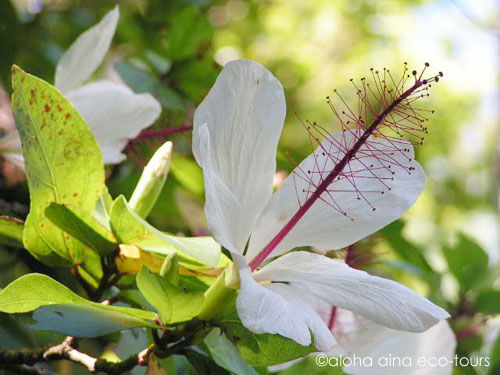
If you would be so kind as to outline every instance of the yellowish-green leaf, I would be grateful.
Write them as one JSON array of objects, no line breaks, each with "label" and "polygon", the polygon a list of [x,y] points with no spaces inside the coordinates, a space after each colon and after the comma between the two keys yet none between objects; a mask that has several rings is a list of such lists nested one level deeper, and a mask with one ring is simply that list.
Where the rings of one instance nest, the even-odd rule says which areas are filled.
[{"label": "yellowish-green leaf", "polygon": [[24,226],[24,222],[20,220],[13,218],[5,216],[0,216],[0,244],[11,246],[22,247],[22,239]]},{"label": "yellowish-green leaf", "polygon": [[27,178],[30,192],[30,213],[26,221],[23,236],[23,244],[35,257],[51,266],[72,266],[82,262],[90,250],[80,242],[66,234],[45,216],[45,209],[52,202],[63,204],[70,204],[86,212],[92,212],[104,188],[104,169],[99,148],[87,125],[71,103],[56,89],[45,81],[24,72],[19,67],[13,66],[13,110],[23,147]]},{"label": "yellowish-green leaf", "polygon": [[[120,312],[139,319],[145,320],[155,320],[155,315],[153,312],[131,308],[105,305],[89,301],[79,296],[66,287],[55,280],[43,274],[32,273],[22,276],[11,283],[0,292],[0,312],[11,313],[23,313],[32,311],[42,306],[57,305],[65,305],[86,306],[109,311]],[[144,326],[150,325],[150,323],[145,322]]]},{"label": "yellowish-green leaf", "polygon": [[204,188],[203,174],[201,168],[193,161],[189,159],[176,154],[174,154],[171,165],[171,169],[172,173],[181,185],[191,192],[199,196],[203,196]]},{"label": "yellowish-green leaf", "polygon": [[107,229],[98,222],[91,214],[71,205],[60,205],[52,202],[47,208],[45,212],[47,217],[60,228],[87,246],[91,248],[101,255],[107,255],[118,249],[117,241],[112,232]]},{"label": "yellowish-green leaf", "polygon": [[204,300],[204,294],[201,292],[189,292],[181,288],[174,285],[161,276],[150,271],[144,267],[141,272],[137,275],[136,282],[139,289],[149,303],[157,309],[161,320],[163,324],[170,324],[189,320],[196,316],[201,310]]},{"label": "yellowish-green leaf", "polygon": [[189,238],[183,237],[178,237],[166,234],[158,230],[151,225],[134,212],[128,205],[124,197],[120,196],[114,201],[111,213],[111,226],[114,233],[122,244],[127,244],[136,245],[137,241],[149,237],[154,236],[175,250],[179,252],[180,262],[182,262],[181,257],[183,253],[215,268],[219,261],[221,252],[220,247],[213,239],[205,237],[200,238],[196,237]]}]

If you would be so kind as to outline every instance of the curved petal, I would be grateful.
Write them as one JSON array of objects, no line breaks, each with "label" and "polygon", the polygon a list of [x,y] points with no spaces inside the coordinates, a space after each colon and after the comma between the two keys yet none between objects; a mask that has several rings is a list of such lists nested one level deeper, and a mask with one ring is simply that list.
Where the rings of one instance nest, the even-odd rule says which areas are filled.
[{"label": "curved petal", "polygon": [[129,140],[135,138],[141,130],[149,126],[157,119],[161,112],[161,107],[155,98],[148,94],[135,94],[126,86],[106,81],[98,81],[86,85],[75,91],[70,92],[66,96],[80,113],[90,128],[100,146],[105,164],[121,162],[125,157],[121,152]]},{"label": "curved petal", "polygon": [[[369,367],[370,362],[365,362],[365,366],[359,366],[360,362],[353,361],[354,365],[350,366],[344,366],[343,371],[350,375],[399,375],[403,373],[409,375],[451,375],[456,344],[456,338],[447,321],[443,320],[423,333],[416,333],[393,330],[376,324],[344,310],[337,310],[336,323],[334,334],[340,344],[333,350],[338,353],[330,353],[351,357],[366,358],[374,364]],[[396,361],[394,366],[384,366],[384,358],[405,359],[400,367]],[[437,360],[445,357],[447,361],[441,360],[440,365]],[[344,349],[339,354],[338,348]]]},{"label": "curved petal", "polygon": [[[276,78],[260,64],[247,60],[240,60],[227,63],[207,96],[197,109],[194,116],[193,145],[193,153],[198,163],[204,169],[205,181],[215,189],[206,195],[207,219],[216,239],[226,247],[231,246],[242,252],[258,216],[264,208],[272,194],[272,182],[276,164],[276,148],[283,124],[286,110],[285,100],[282,86]],[[230,200],[220,212],[217,220],[213,220],[211,210],[226,199]],[[209,149],[201,150],[201,143],[210,145]],[[204,136],[209,136],[209,142],[200,140]],[[207,127],[208,131],[202,131],[203,126]],[[213,177],[216,181],[210,182]]]},{"label": "curved petal", "polygon": [[316,348],[322,351],[330,350],[335,344],[335,340],[326,325],[310,305],[305,302],[301,292],[287,285],[279,283],[260,285],[253,279],[250,270],[246,267],[240,271],[241,288],[237,300],[237,306],[238,314],[244,326],[251,331],[258,334],[266,333],[277,334],[291,339],[302,345],[307,346],[311,344],[311,333],[314,337],[314,344]]},{"label": "curved petal", "polygon": [[240,255],[240,251],[232,244],[238,242],[229,229],[236,222],[238,222],[243,215],[243,210],[239,200],[233,193],[225,183],[217,174],[212,167],[212,163],[210,155],[211,149],[209,130],[207,125],[204,124],[198,127],[198,135],[196,148],[200,157],[204,159],[203,170],[205,197],[205,203],[204,210],[208,226],[213,237],[222,245],[232,252],[234,260],[238,259],[242,262],[240,268],[246,266],[245,259]]},{"label": "curved petal", "polygon": [[254,274],[255,280],[295,283],[306,287],[311,293],[333,305],[356,313],[379,324],[395,329],[413,332],[421,332],[436,324],[439,320],[448,318],[449,314],[444,310],[410,289],[392,280],[370,275],[363,271],[351,268],[346,263],[313,253],[299,251],[287,254],[273,261]]},{"label": "curved petal", "polygon": [[[277,256],[293,248],[301,246],[314,246],[333,250],[345,247],[373,233],[402,216],[415,202],[425,186],[425,175],[421,166],[413,158],[413,149],[409,142],[403,141],[396,142],[370,138],[357,153],[357,157],[344,168],[342,177],[336,179],[329,187],[329,191],[322,194],[269,256]],[[252,260],[289,221],[313,191],[326,177],[325,171],[332,170],[338,161],[345,153],[345,145],[352,146],[354,135],[349,132],[338,132],[323,141],[316,151],[303,161],[285,181],[280,188],[273,196],[257,223],[256,228],[251,238],[246,259]],[[399,148],[407,150],[404,152],[394,150]]]},{"label": "curved petal", "polygon": [[59,61],[56,68],[55,81],[55,87],[64,94],[71,90],[75,89],[87,80],[102,62],[111,44],[119,18],[119,9],[117,5],[112,11],[108,12],[106,16],[96,25],[81,34],[64,54]]}]

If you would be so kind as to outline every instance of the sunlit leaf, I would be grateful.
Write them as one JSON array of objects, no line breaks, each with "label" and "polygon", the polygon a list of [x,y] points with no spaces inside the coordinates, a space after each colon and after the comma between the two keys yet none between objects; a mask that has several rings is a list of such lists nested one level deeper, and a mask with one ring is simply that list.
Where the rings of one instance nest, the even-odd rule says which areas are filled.
[{"label": "sunlit leaf", "polygon": [[480,292],[476,299],[476,308],[478,312],[488,313],[495,314],[500,314],[500,290],[488,290]]},{"label": "sunlit leaf", "polygon": [[0,311],[8,313],[23,313],[32,311],[42,306],[55,305],[68,305],[89,306],[105,310],[121,312],[140,319],[147,320],[152,320],[156,317],[153,312],[130,308],[105,305],[89,301],[77,295],[65,286],[45,275],[41,274],[31,273],[23,276],[12,282],[0,292]]},{"label": "sunlit leaf", "polygon": [[182,185],[188,190],[193,193],[200,196],[203,195],[204,190],[203,175],[201,168],[192,160],[186,158],[176,154],[174,154],[171,164],[171,171],[177,180]]},{"label": "sunlit leaf", "polygon": [[223,333],[219,328],[215,328],[206,336],[203,342],[206,344],[208,351],[216,363],[220,366],[230,371],[235,374],[242,375],[258,375],[257,371],[247,364],[241,357],[236,347]]},{"label": "sunlit leaf", "polygon": [[481,278],[486,277],[488,266],[488,255],[478,244],[462,234],[461,234],[456,245],[452,247],[448,246],[444,247],[443,251],[451,272],[459,282],[462,290],[466,291],[470,289],[480,282]]},{"label": "sunlit leaf", "polygon": [[0,244],[18,247],[22,247],[22,240],[24,225],[22,221],[17,219],[5,216],[0,216]]},{"label": "sunlit leaf", "polygon": [[110,220],[109,214],[111,210],[113,199],[109,193],[107,188],[105,188],[94,209],[92,213],[93,217],[103,226],[107,229],[111,230],[109,222]]},{"label": "sunlit leaf", "polygon": [[98,145],[85,122],[67,99],[52,86],[14,66],[13,71],[13,110],[24,151],[27,177],[31,200],[30,213],[26,221],[23,236],[24,246],[37,258],[50,265],[68,266],[81,263],[89,250],[85,246],[62,231],[45,216],[45,208],[52,202],[63,204],[69,204],[91,213],[104,188],[104,169]]},{"label": "sunlit leaf", "polygon": [[60,228],[89,247],[93,249],[100,255],[107,255],[118,249],[117,243],[113,233],[101,225],[91,214],[71,205],[60,205],[52,202],[45,211],[47,217]]},{"label": "sunlit leaf", "polygon": [[134,244],[141,239],[153,235],[168,245],[173,247],[177,251],[191,256],[200,261],[213,267],[217,266],[220,256],[220,246],[213,240],[201,239],[196,237],[190,238],[172,236],[159,231],[131,210],[123,196],[119,196],[115,201],[111,213],[111,227],[121,243],[126,244]]},{"label": "sunlit leaf", "polygon": [[204,294],[200,292],[189,292],[168,282],[165,278],[148,270],[146,267],[136,277],[137,286],[148,302],[156,308],[163,324],[167,324],[185,321],[193,318],[200,312],[204,302]]},{"label": "sunlit leaf", "polygon": [[211,25],[205,14],[202,14],[197,7],[191,6],[178,11],[171,21],[169,37],[169,55],[172,59],[177,60],[183,59],[194,55],[199,47],[200,44],[210,40],[212,35],[213,30]]}]

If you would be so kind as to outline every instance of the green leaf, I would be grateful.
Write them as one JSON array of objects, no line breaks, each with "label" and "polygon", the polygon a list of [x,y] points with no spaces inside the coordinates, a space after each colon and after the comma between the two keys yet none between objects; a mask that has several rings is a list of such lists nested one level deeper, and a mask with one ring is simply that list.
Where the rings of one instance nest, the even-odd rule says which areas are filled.
[{"label": "green leaf", "polygon": [[245,328],[239,319],[236,309],[236,295],[222,310],[215,318],[217,326],[219,326],[226,335],[229,340],[235,344],[239,351],[242,358],[251,366],[268,366],[289,361],[304,356],[318,350],[313,345],[307,346],[303,346],[290,339],[281,336],[277,334],[256,334]]},{"label": "green leaf", "polygon": [[0,216],[0,244],[5,245],[19,247],[23,247],[22,240],[24,226],[24,222],[20,220],[10,217],[4,216]]},{"label": "green leaf", "polygon": [[462,291],[468,291],[480,282],[482,278],[486,276],[488,267],[488,255],[480,246],[469,238],[462,234],[459,237],[458,243],[453,247],[447,246],[443,248],[444,254],[451,272],[459,282]]},{"label": "green leaf", "polygon": [[213,30],[211,25],[205,14],[200,13],[198,7],[190,6],[178,11],[172,19],[170,27],[169,42],[169,55],[172,59],[177,60],[184,59],[195,55],[201,43],[210,41],[212,36]]},{"label": "green leaf", "polygon": [[160,74],[165,75],[171,69],[172,65],[172,61],[166,58],[162,55],[152,50],[149,50],[145,51],[145,57],[149,62],[155,70],[157,72]]},{"label": "green leaf", "polygon": [[207,335],[203,341],[214,361],[220,366],[237,375],[258,375],[257,371],[247,364],[241,357],[236,347],[223,333],[219,328],[215,328]]},{"label": "green leaf", "polygon": [[231,373],[223,368],[219,366],[209,357],[204,353],[195,348],[192,350],[185,350],[183,354],[187,360],[187,363],[180,360],[175,362],[181,369],[180,373],[188,375],[230,375]]},{"label": "green leaf", "polygon": [[[131,244],[139,247],[144,251],[164,256],[166,256],[176,250],[176,248],[167,243],[153,234],[149,234],[136,239],[133,239]],[[220,252],[220,245],[216,243],[212,237],[183,237],[189,240],[185,243],[189,242],[194,246],[197,246],[201,248],[208,248],[207,252]],[[179,263],[191,269],[199,269],[208,267],[205,263],[199,261],[195,258],[186,254],[178,253],[179,259]],[[217,267],[225,267],[220,265],[223,258],[221,254]],[[194,241],[188,241],[191,239],[195,239]]]},{"label": "green leaf", "polygon": [[106,187],[105,188],[102,195],[100,196],[92,214],[93,217],[103,226],[107,229],[111,230],[109,222],[110,220],[109,213],[111,210],[113,200]]},{"label": "green leaf", "polygon": [[[312,368],[314,370],[313,375],[346,375],[342,370],[342,365],[332,366],[328,365],[323,367],[319,366],[315,361],[315,356],[309,356],[298,362],[294,364],[288,368],[280,372],[280,375],[301,375],[310,373]],[[335,360],[331,363],[335,364]],[[340,362],[340,356],[338,362]]]},{"label": "green leaf", "polygon": [[87,246],[91,248],[101,255],[107,255],[118,249],[117,241],[112,232],[108,230],[97,221],[91,214],[71,205],[62,205],[55,203],[51,203],[45,211],[47,217],[55,224],[64,231],[80,241]]},{"label": "green leaf", "polygon": [[23,313],[32,311],[42,306],[53,305],[68,305],[89,306],[111,311],[116,311],[124,313],[143,320],[154,320],[155,316],[153,312],[124,307],[114,306],[109,306],[89,301],[79,296],[63,285],[43,274],[32,273],[22,276],[11,283],[0,292],[0,312],[13,313]]},{"label": "green leaf", "polygon": [[500,290],[487,290],[481,292],[476,299],[476,308],[477,312],[496,314],[500,314]]},{"label": "green leaf", "polygon": [[93,306],[62,304],[55,304],[41,307],[34,312],[32,318],[38,322],[29,327],[34,330],[51,331],[74,337],[97,337],[131,328],[142,327],[160,328],[158,326],[128,314],[118,311],[108,310]]},{"label": "green leaf", "polygon": [[23,146],[28,184],[30,192],[30,212],[26,221],[23,236],[24,247],[30,251],[33,256],[51,266],[71,266],[81,263],[89,250],[80,242],[67,235],[45,216],[45,208],[52,202],[63,204],[70,204],[90,213],[94,208],[104,188],[104,169],[99,147],[88,127],[80,115],[67,99],[51,85],[40,79],[26,73],[14,65],[13,72],[13,111]]},{"label": "green leaf", "polygon": [[491,365],[489,374],[491,375],[495,375],[499,373],[500,369],[500,335],[497,335],[495,341],[492,346],[490,356],[490,365]]},{"label": "green leaf", "polygon": [[179,89],[193,100],[197,102],[201,101],[206,94],[207,87],[211,87],[215,81],[218,74],[218,70],[214,66],[212,58],[206,58],[202,60],[195,59],[187,60],[180,66],[176,70],[176,76]]},{"label": "green leaf", "polygon": [[398,220],[383,228],[379,233],[383,235],[400,258],[418,267],[421,271],[433,274],[433,271],[427,261],[418,247],[405,239],[402,235],[403,227],[403,221]]},{"label": "green leaf", "polygon": [[220,256],[220,246],[212,239],[205,237],[196,237],[190,238],[182,237],[178,237],[166,234],[158,230],[136,214],[128,205],[124,197],[120,196],[114,201],[111,213],[111,226],[115,235],[119,238],[120,243],[134,245],[143,238],[153,235],[176,250],[191,256],[200,261],[213,267],[217,266]]},{"label": "green leaf", "polygon": [[137,276],[136,280],[137,286],[148,302],[157,309],[161,320],[163,324],[170,324],[189,320],[196,316],[201,310],[204,300],[204,294],[200,292],[189,292],[172,284],[158,274],[154,274],[145,267]]},{"label": "green leaf", "polygon": [[134,92],[139,93],[149,93],[157,99],[163,107],[173,110],[181,110],[185,109],[185,105],[181,96],[173,89],[164,85],[159,79],[152,74],[128,62],[124,61],[115,65],[115,68],[121,77]]},{"label": "green leaf", "polygon": [[199,196],[203,196],[204,192],[204,186],[203,175],[202,170],[196,163],[189,159],[176,154],[173,155],[171,166],[171,171],[177,181],[189,191]]}]

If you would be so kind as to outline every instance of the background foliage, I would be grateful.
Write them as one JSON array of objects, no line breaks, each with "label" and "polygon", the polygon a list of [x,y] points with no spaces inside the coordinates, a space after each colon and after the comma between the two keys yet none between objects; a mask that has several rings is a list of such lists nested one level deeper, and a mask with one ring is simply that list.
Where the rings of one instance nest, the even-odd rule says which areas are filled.
[{"label": "background foliage", "polygon": [[[278,154],[278,169],[288,173],[294,165],[283,155],[286,150],[298,161],[310,153],[307,135],[293,115],[295,110],[303,117],[334,126],[333,116],[324,99],[336,87],[348,100],[352,93],[348,78],[360,78],[369,73],[369,67],[399,70],[405,60],[417,69],[428,60],[432,68],[444,72],[445,78],[434,90],[425,105],[436,110],[430,121],[430,134],[416,154],[428,175],[427,188],[417,203],[403,218],[356,246],[371,256],[363,268],[397,280],[428,296],[450,311],[459,342],[457,352],[461,355],[489,356],[500,364],[500,253],[497,210],[498,184],[498,20],[495,1],[425,0],[288,1],[132,0],[115,1],[5,0],[0,2],[0,81],[5,90],[11,92],[10,71],[12,63],[51,83],[57,59],[79,34],[97,22],[116,4],[120,5],[121,17],[111,52],[98,75],[125,81],[135,92],[151,92],[161,103],[164,112],[153,128],[177,127],[190,124],[194,109],[208,91],[224,63],[235,58],[250,58],[260,62],[273,72],[284,85],[287,96],[288,114]],[[106,170],[111,195],[129,197],[140,176],[141,168],[160,144],[168,138],[174,142],[175,154],[170,175],[161,197],[149,219],[159,228],[194,235],[207,234],[203,211],[202,176],[190,153],[190,131],[169,135],[149,135],[129,142],[127,162]],[[0,283],[1,287],[27,272],[43,272],[77,290],[76,282],[68,271],[50,269],[35,260],[27,253],[7,245],[0,248]],[[60,342],[59,335],[28,331],[24,328],[28,318],[1,315],[0,320],[0,348],[18,348]],[[0,213],[24,218],[29,204],[26,184],[12,166],[3,163],[0,181]],[[94,355],[104,352],[112,358],[112,347],[121,356],[133,353],[145,338],[128,332],[82,343]],[[324,371],[307,360],[285,371],[286,374],[317,373]],[[495,364],[489,368],[456,368],[456,374],[495,374]],[[6,105],[0,104],[0,125],[6,132],[12,124],[5,120]],[[77,373],[81,370],[66,363],[57,370],[62,374]],[[179,357],[177,367],[189,374],[188,365]]]}]

